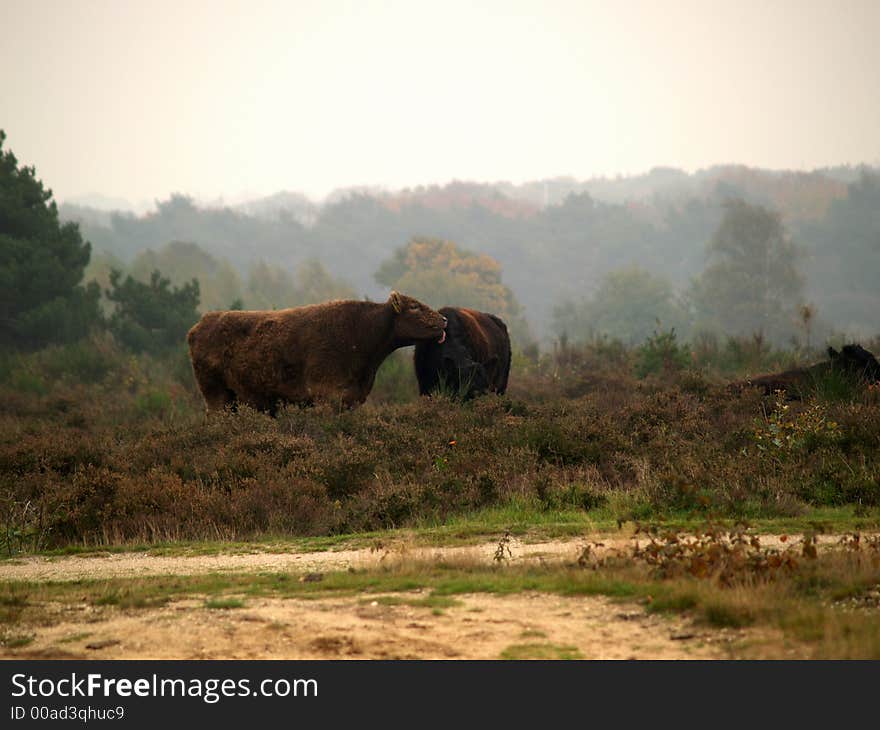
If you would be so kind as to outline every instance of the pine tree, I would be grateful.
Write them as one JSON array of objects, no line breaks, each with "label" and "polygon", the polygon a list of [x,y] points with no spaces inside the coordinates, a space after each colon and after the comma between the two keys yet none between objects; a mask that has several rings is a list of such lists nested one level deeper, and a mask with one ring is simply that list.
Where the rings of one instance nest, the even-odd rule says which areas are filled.
[{"label": "pine tree", "polygon": [[78,339],[99,321],[99,288],[95,283],[83,288],[81,284],[90,255],[90,243],[83,241],[76,223],[61,224],[51,190],[45,190],[33,167],[19,166],[13,152],[1,149],[7,135],[0,129],[0,346],[24,348]]}]

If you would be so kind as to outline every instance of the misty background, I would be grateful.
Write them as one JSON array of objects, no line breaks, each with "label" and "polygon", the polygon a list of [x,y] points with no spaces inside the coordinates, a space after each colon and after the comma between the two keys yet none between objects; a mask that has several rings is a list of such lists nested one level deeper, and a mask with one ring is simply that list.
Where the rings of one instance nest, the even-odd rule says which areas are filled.
[{"label": "misty background", "polygon": [[9,150],[53,190],[61,222],[75,222],[91,247],[77,285],[93,292],[104,318],[112,318],[140,297],[177,294],[197,311],[219,308],[279,308],[339,297],[383,298],[395,287],[435,305],[474,306],[507,319],[517,348],[610,338],[631,346],[674,328],[679,340],[759,337],[778,346],[813,350],[829,339],[866,339],[877,334],[880,264],[880,56],[876,42],[880,5],[869,0],[718,3],[489,2],[480,4],[408,2],[201,2],[141,4],[86,0],[76,3],[4,3],[7,33],[0,51],[0,120]]},{"label": "misty background", "polygon": [[[880,175],[876,168],[846,166],[808,172],[780,172],[726,165],[689,174],[673,168],[657,168],[642,176],[581,180],[558,178],[522,184],[458,182],[393,191],[340,189],[319,204],[300,193],[285,192],[228,206],[200,202],[182,194],[171,195],[147,213],[94,208],[85,200],[60,205],[61,218],[78,221],[84,237],[94,245],[85,277],[105,284],[109,268],[116,267],[146,281],[155,268],[179,285],[194,277],[202,284],[202,308],[229,308],[237,299],[247,308],[275,308],[340,296],[382,298],[395,286],[418,294],[435,305],[462,304],[489,309],[523,321],[516,330],[522,345],[531,338],[548,343],[564,334],[575,341],[603,334],[634,345],[658,329],[674,328],[684,338],[705,330],[740,336],[761,332],[779,344],[802,344],[806,336],[802,307],[811,306],[813,343],[834,333],[854,339],[876,335],[880,296]],[[780,248],[787,263],[759,286],[780,301],[737,315],[738,303],[756,296],[736,259],[712,253],[726,215],[744,237],[760,212],[778,215],[779,230],[768,234],[767,249]],[[394,259],[416,242],[434,239],[483,261],[476,266],[483,278],[467,281],[458,261],[432,255],[394,270]],[[699,288],[713,277],[735,281],[729,292],[715,282],[708,301]],[[763,266],[756,249],[746,257],[746,268]],[[509,289],[508,299],[491,290],[493,282]]]}]

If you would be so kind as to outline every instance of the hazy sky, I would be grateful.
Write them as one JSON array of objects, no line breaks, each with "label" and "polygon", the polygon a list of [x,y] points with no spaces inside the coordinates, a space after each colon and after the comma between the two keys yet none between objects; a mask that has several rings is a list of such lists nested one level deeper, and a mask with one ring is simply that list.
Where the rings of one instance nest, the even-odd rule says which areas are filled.
[{"label": "hazy sky", "polygon": [[364,184],[397,187],[455,179],[519,181],[566,174],[582,177],[643,172],[658,164],[692,169],[729,161],[781,169],[880,161],[880,0],[647,1],[407,2],[156,0],[85,1],[0,0],[4,29],[0,43],[0,124],[20,161],[33,165],[59,199],[95,192],[137,200],[164,198],[173,190],[209,197],[301,190],[317,197],[336,187]]}]

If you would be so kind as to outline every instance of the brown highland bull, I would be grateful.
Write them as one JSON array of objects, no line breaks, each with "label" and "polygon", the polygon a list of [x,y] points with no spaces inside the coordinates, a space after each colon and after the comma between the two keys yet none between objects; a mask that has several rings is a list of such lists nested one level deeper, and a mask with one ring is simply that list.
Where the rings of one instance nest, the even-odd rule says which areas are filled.
[{"label": "brown highland bull", "polygon": [[392,291],[387,302],[338,301],[273,311],[216,311],[206,313],[187,335],[194,373],[208,410],[218,410],[240,403],[274,414],[279,404],[290,403],[306,405],[321,401],[352,407],[362,403],[371,391],[379,365],[396,349],[427,340],[444,340],[446,320],[442,315],[413,298]]}]

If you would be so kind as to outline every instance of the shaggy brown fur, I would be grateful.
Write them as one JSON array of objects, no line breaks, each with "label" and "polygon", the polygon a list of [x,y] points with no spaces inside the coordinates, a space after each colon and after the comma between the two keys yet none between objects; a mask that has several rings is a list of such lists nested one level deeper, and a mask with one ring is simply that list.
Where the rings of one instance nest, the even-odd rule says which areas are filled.
[{"label": "shaggy brown fur", "polygon": [[427,340],[439,340],[444,334],[445,321],[441,314],[412,298],[393,291],[387,302],[339,301],[275,311],[218,311],[206,313],[187,335],[194,373],[209,411],[241,403],[273,413],[279,403],[311,404],[317,401],[327,401],[351,407],[362,403],[371,391],[377,370],[386,357],[396,349]]}]

